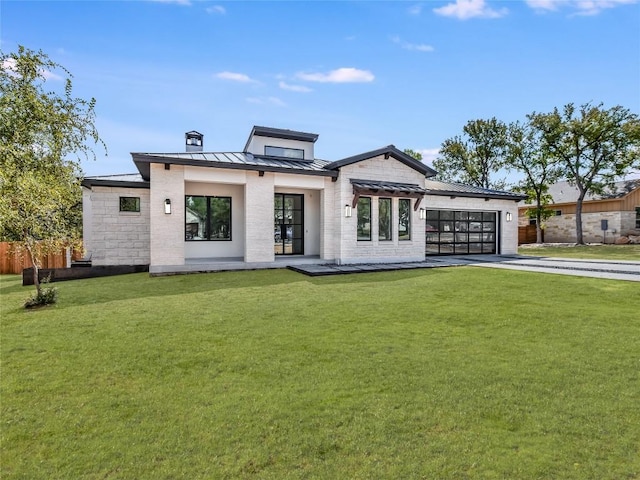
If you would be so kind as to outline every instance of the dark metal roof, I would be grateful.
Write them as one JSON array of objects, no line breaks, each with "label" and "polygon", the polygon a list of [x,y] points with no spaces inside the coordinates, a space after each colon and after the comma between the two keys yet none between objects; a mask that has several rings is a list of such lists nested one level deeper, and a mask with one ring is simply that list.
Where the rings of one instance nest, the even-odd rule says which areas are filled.
[{"label": "dark metal roof", "polygon": [[89,188],[94,186],[117,187],[142,188],[148,189],[150,186],[149,182],[142,178],[142,174],[128,174],[86,177],[81,181],[82,186]]},{"label": "dark metal roof", "polygon": [[429,179],[425,180],[426,193],[430,195],[455,196],[466,197],[504,199],[517,201],[525,199],[526,195],[519,194],[512,192],[489,189],[461,184],[445,182],[444,182]]},{"label": "dark metal roof", "polygon": [[316,159],[312,161],[299,161],[288,159],[282,159],[277,157],[257,156],[250,153],[226,152],[182,152],[178,153],[132,153],[133,161],[144,179],[148,180],[150,176],[150,163],[158,163],[207,167],[290,173],[338,177],[338,172],[330,171],[324,168],[328,162]]},{"label": "dark metal roof", "polygon": [[315,143],[319,135],[317,134],[303,132],[285,129],[271,128],[273,127],[254,126],[245,145],[244,151],[246,151],[253,136],[259,136],[302,141]]},{"label": "dark metal roof", "polygon": [[377,191],[383,193],[413,194],[425,195],[426,191],[425,189],[416,184],[409,184],[381,181],[354,179],[350,179],[351,184],[356,188],[364,190]]},{"label": "dark metal roof", "polygon": [[422,162],[417,160],[396,148],[394,145],[389,145],[382,148],[329,163],[325,168],[329,170],[337,170],[345,166],[382,155],[385,155],[385,158],[392,157],[404,164],[428,177],[434,176],[438,173]]}]

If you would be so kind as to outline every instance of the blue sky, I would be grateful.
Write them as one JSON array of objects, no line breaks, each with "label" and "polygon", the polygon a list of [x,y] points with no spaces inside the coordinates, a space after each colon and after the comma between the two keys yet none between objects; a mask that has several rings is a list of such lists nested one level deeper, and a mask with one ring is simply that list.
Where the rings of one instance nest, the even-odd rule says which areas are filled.
[{"label": "blue sky", "polygon": [[[0,44],[4,53],[15,51],[18,45],[43,51],[74,74],[74,95],[97,99],[97,127],[108,148],[108,157],[98,150],[98,160],[82,164],[87,176],[135,172],[129,152],[183,152],[185,131],[196,130],[204,134],[205,151],[240,151],[253,124],[319,133],[315,156],[332,161],[390,144],[423,152],[428,163],[444,140],[460,133],[467,120],[496,117],[506,122],[524,119],[527,113],[549,111],[566,103],[603,102],[606,108],[620,104],[640,114],[640,3],[636,0],[467,0],[371,2],[314,1],[300,2],[167,0],[163,1],[0,1]],[[52,77],[50,88],[63,85]]]}]

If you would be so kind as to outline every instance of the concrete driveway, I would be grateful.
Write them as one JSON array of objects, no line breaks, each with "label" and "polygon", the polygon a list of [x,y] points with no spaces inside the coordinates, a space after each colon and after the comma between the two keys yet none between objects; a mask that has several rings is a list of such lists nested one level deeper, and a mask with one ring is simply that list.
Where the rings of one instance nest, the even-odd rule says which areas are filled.
[{"label": "concrete driveway", "polygon": [[523,270],[546,273],[580,276],[640,282],[640,261],[620,261],[567,259],[543,257],[525,256],[520,255],[514,256],[500,256],[496,255],[468,265],[484,267]]}]

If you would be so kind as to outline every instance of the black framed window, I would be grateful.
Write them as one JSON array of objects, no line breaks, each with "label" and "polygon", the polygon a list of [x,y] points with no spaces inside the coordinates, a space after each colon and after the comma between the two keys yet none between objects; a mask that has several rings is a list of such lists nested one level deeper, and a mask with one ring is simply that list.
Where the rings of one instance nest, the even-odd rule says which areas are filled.
[{"label": "black framed window", "polygon": [[197,241],[201,240],[214,241],[227,241],[231,240],[231,197],[205,196],[185,196],[185,241]]},{"label": "black framed window", "polygon": [[454,211],[450,210],[427,210],[426,231],[426,255],[468,254],[491,253],[496,253],[497,228],[496,223],[497,216],[495,212]]},{"label": "black framed window", "polygon": [[640,229],[640,207],[636,207],[635,210],[636,214],[635,221],[635,227],[636,229]]},{"label": "black framed window", "polygon": [[371,197],[359,197],[357,204],[357,241],[371,241]]},{"label": "black framed window", "polygon": [[140,197],[119,197],[119,212],[140,212]]},{"label": "black framed window", "polygon": [[378,198],[378,220],[379,226],[378,237],[380,241],[388,241],[392,240],[392,198]]},{"label": "black framed window", "polygon": [[304,150],[302,149],[289,148],[272,146],[265,146],[265,155],[269,156],[273,156],[287,158],[304,160]]},{"label": "black framed window", "polygon": [[399,240],[411,240],[411,200],[401,198],[398,202],[398,234]]}]

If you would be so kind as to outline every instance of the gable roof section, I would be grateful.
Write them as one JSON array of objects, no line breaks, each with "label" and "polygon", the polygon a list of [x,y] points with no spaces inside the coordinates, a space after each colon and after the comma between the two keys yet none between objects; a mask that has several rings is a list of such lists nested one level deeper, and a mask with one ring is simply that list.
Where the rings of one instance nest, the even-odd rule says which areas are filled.
[{"label": "gable roof section", "polygon": [[324,168],[328,162],[321,160],[305,161],[285,160],[272,157],[254,155],[250,153],[238,152],[182,152],[178,153],[131,153],[134,162],[144,180],[150,180],[150,163],[185,165],[203,167],[235,169],[313,175],[333,177],[337,177],[337,172],[329,171]]},{"label": "gable roof section", "polygon": [[[632,179],[628,180],[615,182],[611,188],[607,189],[601,194],[588,193],[585,197],[584,201],[613,200],[621,198],[640,188],[640,179]],[[566,181],[562,181],[549,186],[549,193],[552,197],[554,204],[576,203],[579,195],[579,191],[577,187],[573,186]]]},{"label": "gable roof section", "polygon": [[491,199],[501,199],[519,201],[525,199],[526,195],[506,191],[489,189],[461,184],[444,182],[428,179],[425,180],[426,192],[427,195],[435,195],[457,197],[467,197]]},{"label": "gable roof section", "polygon": [[330,163],[324,167],[328,170],[338,170],[345,166],[382,155],[386,158],[392,157],[397,160],[415,170],[423,174],[427,177],[435,176],[437,172],[429,167],[424,163],[417,160],[396,148],[393,144],[388,146],[375,150],[350,157]]},{"label": "gable roof section", "polygon": [[310,133],[291,130],[259,126],[254,126],[248,138],[243,151],[246,152],[252,137],[257,136],[302,141],[315,143],[319,135]]}]

